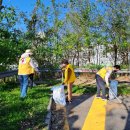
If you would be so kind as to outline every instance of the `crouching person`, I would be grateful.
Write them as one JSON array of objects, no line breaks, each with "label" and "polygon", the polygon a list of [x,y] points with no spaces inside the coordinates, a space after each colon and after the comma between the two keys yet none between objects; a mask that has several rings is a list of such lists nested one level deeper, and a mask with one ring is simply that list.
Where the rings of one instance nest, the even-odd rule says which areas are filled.
[{"label": "crouching person", "polygon": [[[104,67],[101,69],[96,73],[96,77],[97,91],[97,96],[95,97],[99,98],[102,97],[103,100],[107,100],[106,95],[106,89],[105,85],[107,85],[108,89],[110,87],[109,83],[109,79],[112,73],[112,72],[116,72],[120,70],[120,66],[118,65],[116,65],[112,67]],[[100,92],[102,89],[102,96],[101,96],[101,92]]]}]

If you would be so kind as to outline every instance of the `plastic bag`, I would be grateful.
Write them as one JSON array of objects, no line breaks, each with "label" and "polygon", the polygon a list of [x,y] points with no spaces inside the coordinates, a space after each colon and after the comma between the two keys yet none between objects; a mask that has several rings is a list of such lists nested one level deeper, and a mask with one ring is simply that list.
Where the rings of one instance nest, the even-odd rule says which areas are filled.
[{"label": "plastic bag", "polygon": [[66,104],[65,96],[64,87],[63,85],[59,85],[61,86],[56,86],[52,88],[53,92],[53,98],[55,102],[55,103],[65,106]]},{"label": "plastic bag", "polygon": [[[118,86],[118,81],[115,80],[111,80],[111,82],[110,82],[110,88],[111,90],[109,90],[109,99],[114,99],[116,95],[117,96],[117,86]],[[111,91],[113,91],[111,92]],[[112,92],[114,92],[112,93]],[[113,94],[113,93],[115,93]],[[114,95],[114,94],[116,94]]]}]

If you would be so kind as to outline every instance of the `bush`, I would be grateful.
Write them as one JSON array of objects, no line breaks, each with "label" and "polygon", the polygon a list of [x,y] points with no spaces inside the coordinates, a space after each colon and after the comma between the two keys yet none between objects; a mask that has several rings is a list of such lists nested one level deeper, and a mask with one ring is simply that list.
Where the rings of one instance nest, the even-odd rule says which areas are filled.
[{"label": "bush", "polygon": [[98,70],[102,68],[103,67],[105,66],[102,65],[92,64],[88,64],[85,66],[83,66],[83,68],[92,69],[90,70],[97,69]]},{"label": "bush", "polygon": [[121,65],[121,69],[128,69],[130,67],[127,65]]}]

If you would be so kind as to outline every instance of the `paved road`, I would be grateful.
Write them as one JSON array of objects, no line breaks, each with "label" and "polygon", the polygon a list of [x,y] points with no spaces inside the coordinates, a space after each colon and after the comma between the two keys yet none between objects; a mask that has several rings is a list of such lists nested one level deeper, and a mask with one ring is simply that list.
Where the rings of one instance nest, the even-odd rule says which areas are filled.
[{"label": "paved road", "polygon": [[[88,120],[93,121],[94,117],[91,117],[95,115],[90,114],[90,110],[95,112],[97,110],[98,110],[100,114],[100,110],[93,108],[94,106],[95,108],[95,104],[98,105],[96,104],[102,105],[99,100],[95,100],[94,102],[95,95],[82,95],[80,96],[74,96],[73,101],[71,104],[67,105],[67,110],[68,118],[70,129],[71,130],[92,130],[92,129],[88,128],[90,127],[85,127],[86,123],[87,125],[86,120]],[[104,122],[104,128],[98,129],[93,127],[93,129],[94,130],[130,130],[130,97],[121,97],[119,98],[123,100],[123,104],[120,104],[116,101],[118,100],[108,101],[107,102],[104,108],[105,112],[106,111],[105,115],[103,112],[104,118],[102,115],[101,118],[103,118],[107,121]],[[97,116],[95,116],[95,119],[99,120],[94,122],[99,122],[100,115],[97,119]],[[91,124],[88,126],[93,126],[91,125],[92,123],[94,127],[95,126],[93,122],[88,123]],[[103,122],[102,120],[99,125],[101,126]],[[103,111],[102,108],[101,111]],[[104,107],[104,104],[103,105]]]}]

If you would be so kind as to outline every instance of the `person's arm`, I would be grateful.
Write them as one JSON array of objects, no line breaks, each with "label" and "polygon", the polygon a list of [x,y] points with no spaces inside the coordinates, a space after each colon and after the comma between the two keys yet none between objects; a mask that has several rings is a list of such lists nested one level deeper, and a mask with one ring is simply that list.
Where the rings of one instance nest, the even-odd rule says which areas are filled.
[{"label": "person's arm", "polygon": [[109,78],[112,72],[113,71],[109,71],[106,73],[105,80],[107,87],[109,87]]},{"label": "person's arm", "polygon": [[35,71],[38,72],[39,72],[39,71],[36,65],[34,64],[32,59],[31,58],[30,63],[31,67],[34,68]]},{"label": "person's arm", "polygon": [[69,67],[68,70],[64,73],[66,73],[65,76],[64,83],[67,83],[70,78],[71,74],[71,69]]}]

